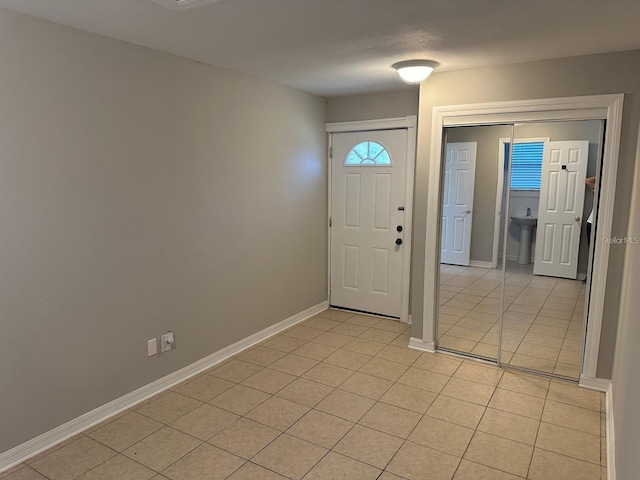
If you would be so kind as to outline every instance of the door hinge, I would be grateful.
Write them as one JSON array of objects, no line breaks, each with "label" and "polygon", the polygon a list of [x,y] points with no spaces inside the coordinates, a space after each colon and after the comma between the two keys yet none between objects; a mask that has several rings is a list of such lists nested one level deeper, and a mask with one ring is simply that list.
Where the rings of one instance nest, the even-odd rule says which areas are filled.
[{"label": "door hinge", "polygon": [[332,219],[330,216],[329,221],[329,227],[333,226],[332,225]]},{"label": "door hinge", "polygon": [[329,152],[329,156],[332,160],[333,156],[333,147],[330,147]]}]

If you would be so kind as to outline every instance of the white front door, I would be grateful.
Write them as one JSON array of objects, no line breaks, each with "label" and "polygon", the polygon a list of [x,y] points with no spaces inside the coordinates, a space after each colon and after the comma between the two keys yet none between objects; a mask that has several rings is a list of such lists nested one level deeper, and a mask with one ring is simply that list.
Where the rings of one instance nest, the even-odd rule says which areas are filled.
[{"label": "white front door", "polygon": [[586,172],[588,159],[588,141],[555,141],[546,143],[543,160],[534,265],[534,274],[575,279],[577,275],[578,254],[583,211]]},{"label": "white front door", "polygon": [[332,133],[331,224],[331,257],[330,300],[332,306],[341,307],[400,318],[402,307],[403,282],[403,256],[409,254],[403,245],[405,220],[404,212],[408,134],[406,129],[392,130],[340,133]]},{"label": "white front door", "polygon": [[443,195],[442,212],[441,263],[469,266],[470,255],[473,203],[477,144],[473,142],[461,142],[459,143],[447,143],[446,150],[443,184],[442,189]]}]

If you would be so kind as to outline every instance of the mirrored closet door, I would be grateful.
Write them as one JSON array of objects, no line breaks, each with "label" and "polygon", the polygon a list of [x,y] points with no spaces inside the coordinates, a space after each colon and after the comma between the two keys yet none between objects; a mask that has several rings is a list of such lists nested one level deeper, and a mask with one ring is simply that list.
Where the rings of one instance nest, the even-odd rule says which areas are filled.
[{"label": "mirrored closet door", "polygon": [[451,127],[445,129],[442,175],[441,228],[439,293],[439,309],[437,327],[439,348],[461,353],[470,354],[486,359],[497,360],[503,278],[502,259],[499,248],[500,244],[503,193],[501,184],[504,173],[504,163],[499,154],[499,138],[511,138],[513,129],[512,125],[493,125],[489,126]]},{"label": "mirrored closet door", "polygon": [[526,123],[514,125],[513,145],[503,147],[509,154],[509,188],[506,194],[504,249],[505,266],[502,331],[500,360],[503,364],[574,379],[579,377],[583,349],[587,303],[587,283],[592,247],[589,237],[594,224],[594,189],[601,159],[604,122],[597,120],[582,121]]},{"label": "mirrored closet door", "polygon": [[438,314],[437,318],[438,348],[456,353],[473,356],[517,368],[573,379],[578,378],[583,349],[591,252],[590,235],[595,223],[595,206],[594,189],[599,180],[604,122],[597,120],[452,127],[445,128],[441,192],[441,235]]}]

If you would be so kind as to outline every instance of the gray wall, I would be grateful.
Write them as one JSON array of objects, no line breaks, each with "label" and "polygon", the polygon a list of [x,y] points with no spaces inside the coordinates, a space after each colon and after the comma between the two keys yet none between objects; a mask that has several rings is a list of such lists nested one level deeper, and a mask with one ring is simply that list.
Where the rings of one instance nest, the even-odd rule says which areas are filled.
[{"label": "gray wall", "polygon": [[[629,200],[632,189],[632,175],[636,161],[635,154],[640,116],[640,50],[625,52],[577,57],[494,67],[435,73],[421,85],[414,219],[414,254],[412,260],[412,336],[422,338],[422,321],[415,321],[422,318],[424,281],[424,264],[427,192],[431,136],[432,110],[434,106],[598,94],[625,93],[624,111],[612,235],[622,236],[627,232],[629,213]],[[624,260],[624,247],[612,246],[610,253],[604,316],[597,376],[603,378],[611,378]]]},{"label": "gray wall", "polygon": [[[326,101],[319,97],[176,57],[13,13],[0,9],[0,273],[0,314],[3,340],[0,354],[0,451],[6,450],[327,299],[326,294]],[[178,349],[158,357],[146,358],[146,341],[173,328]]]},{"label": "gray wall", "polygon": [[410,89],[388,92],[337,97],[328,99],[327,122],[335,122],[358,121],[418,115],[419,99],[419,90],[416,86]]},{"label": "gray wall", "polygon": [[[640,288],[640,244],[627,244],[626,249],[626,265],[623,276],[624,288],[622,295],[612,382],[613,414],[615,429],[615,460],[609,459],[610,464],[615,461],[617,479],[622,480],[637,478],[640,467],[640,456],[638,456],[638,445],[640,445],[640,413],[638,409],[640,402],[640,377],[637,372],[640,361],[640,350],[637,343],[640,338],[640,296],[638,292]],[[632,208],[628,236],[634,238],[640,238],[640,167],[636,166],[634,195],[630,202]],[[640,140],[638,146],[638,162],[640,162]]]}]

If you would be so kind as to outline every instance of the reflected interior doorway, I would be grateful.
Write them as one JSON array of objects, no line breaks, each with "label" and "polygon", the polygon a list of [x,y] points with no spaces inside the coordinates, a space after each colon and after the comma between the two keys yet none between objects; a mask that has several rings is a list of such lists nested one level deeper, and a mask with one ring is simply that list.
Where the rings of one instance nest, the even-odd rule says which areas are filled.
[{"label": "reflected interior doorway", "polygon": [[[588,285],[585,281],[591,269],[590,226],[596,222],[592,213],[597,203],[590,188],[584,188],[586,178],[595,177],[599,181],[604,130],[604,122],[599,120],[564,122],[531,122],[520,124],[464,126],[444,128],[443,157],[446,166],[451,145],[472,142],[477,146],[475,185],[472,211],[467,214],[467,223],[471,223],[470,260],[465,264],[440,263],[438,287],[437,343],[439,349],[472,356],[506,365],[564,378],[576,379],[580,376],[588,298]],[[544,157],[550,158],[550,147],[568,148],[566,158],[554,157],[554,161],[562,163],[552,175],[543,165]],[[541,206],[547,210],[566,209],[565,219],[541,215],[544,235],[539,234],[537,222]],[[451,176],[443,165],[442,185],[443,209],[450,189]],[[533,271],[550,252],[560,253],[548,262],[545,276]],[[584,150],[583,164],[579,169],[573,142],[580,140]],[[573,258],[573,269],[559,269],[550,261],[567,263],[569,257]],[[523,252],[523,223],[527,225],[530,239]]]}]

